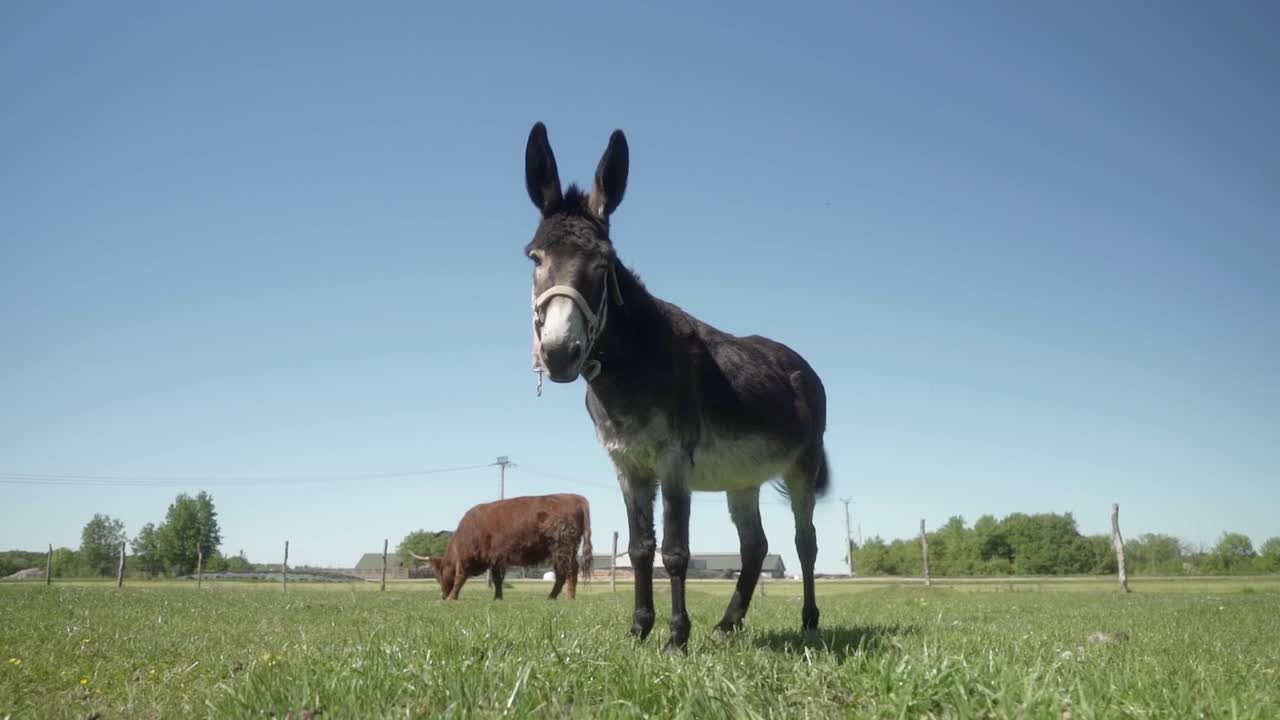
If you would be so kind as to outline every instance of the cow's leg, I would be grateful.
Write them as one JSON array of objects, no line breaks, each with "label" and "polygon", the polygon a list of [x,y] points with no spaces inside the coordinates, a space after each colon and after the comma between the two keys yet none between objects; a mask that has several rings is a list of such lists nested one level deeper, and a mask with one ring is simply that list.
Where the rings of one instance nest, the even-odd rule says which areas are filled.
[{"label": "cow's leg", "polygon": [[559,561],[553,558],[552,568],[554,575],[554,582],[549,597],[552,601],[558,597],[565,583],[565,574]]},{"label": "cow's leg", "polygon": [[664,481],[662,488],[663,504],[663,536],[662,551],[663,563],[670,579],[672,610],[670,621],[670,637],[665,649],[669,652],[686,650],[690,631],[690,622],[686,608],[685,584],[689,558],[688,528],[690,513],[690,491],[681,478]]},{"label": "cow's leg", "polygon": [[802,625],[804,630],[816,630],[819,622],[819,612],[816,602],[814,579],[814,567],[817,551],[816,533],[812,522],[815,500],[811,479],[812,473],[807,469],[796,467],[786,475],[786,479],[790,501],[795,523],[795,541],[803,578],[803,594]]},{"label": "cow's leg", "polygon": [[646,639],[656,621],[653,603],[653,584],[652,571],[656,546],[653,515],[656,487],[650,478],[631,478],[620,474],[620,482],[623,492],[629,527],[629,544],[628,549],[634,577],[634,607],[631,634],[640,640]]},{"label": "cow's leg", "polygon": [[495,600],[503,600],[503,582],[505,574],[505,568],[500,565],[493,565],[490,569],[490,580],[494,589],[494,596]]},{"label": "cow's leg", "polygon": [[566,599],[571,600],[576,599],[577,578],[579,567],[577,560],[570,555],[569,562],[566,571]]},{"label": "cow's leg", "polygon": [[457,600],[461,589],[467,577],[465,567],[461,562],[455,563],[455,571],[453,585],[447,599]]},{"label": "cow's leg", "polygon": [[726,635],[741,629],[742,623],[751,601],[768,548],[768,542],[762,526],[759,510],[759,487],[726,493],[730,515],[737,529],[740,543],[741,569],[734,593],[722,619],[716,628],[719,633]]}]

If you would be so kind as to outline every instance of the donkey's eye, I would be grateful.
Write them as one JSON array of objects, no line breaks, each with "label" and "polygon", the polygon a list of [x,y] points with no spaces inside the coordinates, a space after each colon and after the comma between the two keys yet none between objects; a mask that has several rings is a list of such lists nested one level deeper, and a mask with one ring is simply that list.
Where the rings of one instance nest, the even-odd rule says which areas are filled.
[{"label": "donkey's eye", "polygon": [[536,251],[529,254],[530,258],[536,266],[541,265],[542,261],[542,253]]}]

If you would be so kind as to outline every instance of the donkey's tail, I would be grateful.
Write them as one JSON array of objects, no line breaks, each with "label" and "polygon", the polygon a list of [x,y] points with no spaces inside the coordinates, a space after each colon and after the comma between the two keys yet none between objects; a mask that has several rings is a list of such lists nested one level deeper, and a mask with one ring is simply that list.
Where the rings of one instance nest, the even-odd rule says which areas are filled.
[{"label": "donkey's tail", "polygon": [[584,499],[582,507],[583,517],[582,564],[581,571],[587,583],[590,584],[593,572],[593,566],[589,502]]},{"label": "donkey's tail", "polygon": [[814,480],[814,486],[815,496],[820,498],[824,496],[829,488],[830,482],[829,460],[827,452],[823,449],[821,456],[820,465],[816,472]]}]

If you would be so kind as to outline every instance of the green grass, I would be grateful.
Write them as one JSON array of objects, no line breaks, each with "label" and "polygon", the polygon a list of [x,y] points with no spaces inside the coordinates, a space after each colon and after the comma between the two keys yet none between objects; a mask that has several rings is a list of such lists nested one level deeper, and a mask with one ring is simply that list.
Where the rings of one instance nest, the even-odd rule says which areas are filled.
[{"label": "green grass", "polygon": [[[615,596],[599,581],[575,603],[546,601],[544,583],[517,583],[501,604],[488,599],[482,579],[470,582],[458,604],[441,602],[433,584],[396,583],[384,594],[373,586],[291,585],[287,596],[273,585],[210,583],[200,592],[188,583],[134,583],[119,591],[109,584],[0,584],[0,717],[286,717],[321,709],[320,718],[414,717],[906,717],[1159,718],[1280,716],[1280,582],[1236,578],[1224,581],[1134,582],[1135,593],[1121,597],[1108,582],[949,584],[929,589],[860,582],[819,584],[823,628],[815,637],[799,633],[799,583],[772,583],[748,616],[748,631],[725,643],[710,633],[731,591],[728,583],[693,583],[688,594],[695,631],[687,658],[662,655],[669,597],[659,584],[659,624],[647,642],[638,648],[624,635],[630,618],[630,587],[621,585]],[[1096,631],[1110,636],[1104,643],[1089,640]]]}]

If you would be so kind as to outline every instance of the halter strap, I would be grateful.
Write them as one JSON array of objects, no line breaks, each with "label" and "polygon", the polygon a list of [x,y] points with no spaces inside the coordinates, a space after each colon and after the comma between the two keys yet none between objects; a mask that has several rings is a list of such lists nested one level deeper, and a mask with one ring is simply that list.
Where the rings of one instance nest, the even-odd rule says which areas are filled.
[{"label": "halter strap", "polygon": [[[606,289],[602,293],[598,310],[594,311],[579,291],[568,285],[555,285],[533,298],[532,302],[535,349],[533,355],[534,371],[539,374],[537,394],[541,395],[543,369],[537,348],[540,343],[541,314],[545,305],[554,297],[567,297],[577,306],[587,320],[587,340],[584,355],[589,357],[600,334],[606,326],[610,296],[620,307],[623,302],[614,267],[611,263],[605,277]],[[589,381],[593,380],[598,374],[601,368],[600,361],[588,359],[582,365],[582,374]]]},{"label": "halter strap", "polygon": [[607,316],[607,294],[602,294],[600,310],[594,313],[584,298],[574,287],[567,285],[556,285],[541,293],[534,301],[535,315],[540,313],[544,305],[548,303],[552,298],[559,296],[567,297],[575,303],[583,314],[587,321],[587,332],[589,341],[594,341],[597,333]]}]

